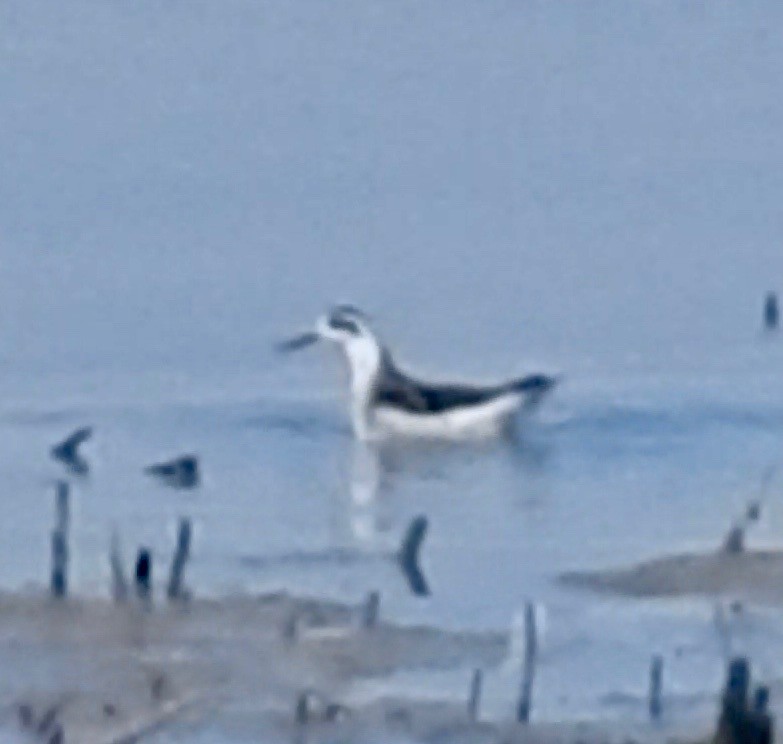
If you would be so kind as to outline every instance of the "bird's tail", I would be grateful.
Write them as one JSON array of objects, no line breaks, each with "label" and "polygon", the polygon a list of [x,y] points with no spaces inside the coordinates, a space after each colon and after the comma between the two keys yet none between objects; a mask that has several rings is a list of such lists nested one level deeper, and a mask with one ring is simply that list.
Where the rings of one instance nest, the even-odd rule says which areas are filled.
[{"label": "bird's tail", "polygon": [[532,374],[509,383],[508,387],[510,391],[524,395],[524,409],[530,411],[535,410],[541,401],[559,382],[559,378],[554,376],[539,373],[537,374]]},{"label": "bird's tail", "polygon": [[509,384],[510,389],[516,392],[521,392],[535,394],[542,394],[547,392],[553,388],[558,382],[560,378],[544,374],[532,374],[514,381]]}]

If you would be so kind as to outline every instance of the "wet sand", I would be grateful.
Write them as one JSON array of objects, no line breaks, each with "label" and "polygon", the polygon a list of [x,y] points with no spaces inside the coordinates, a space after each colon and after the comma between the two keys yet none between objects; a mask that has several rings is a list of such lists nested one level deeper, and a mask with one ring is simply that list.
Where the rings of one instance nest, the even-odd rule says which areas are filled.
[{"label": "wet sand", "polygon": [[665,556],[628,567],[568,572],[560,575],[558,580],[566,585],[636,597],[673,597],[693,595],[712,597],[723,597],[772,605],[783,605],[783,550],[758,550],[733,553],[719,550],[713,552],[693,553]]},{"label": "wet sand", "polygon": [[369,630],[360,627],[361,608],[276,594],[260,597],[236,597],[220,600],[201,600],[152,608],[133,602],[119,605],[99,600],[54,601],[40,596],[0,596],[0,661],[5,669],[16,670],[1,682],[4,725],[52,736],[60,725],[71,742],[119,742],[148,733],[182,716],[207,715],[231,700],[252,699],[260,712],[293,720],[296,701],[303,691],[311,690],[332,699],[355,677],[380,675],[405,667],[445,668],[462,664],[488,666],[498,663],[506,654],[507,640],[503,634],[450,633],[423,627],[402,628],[381,622]]},{"label": "wet sand", "polygon": [[407,627],[381,622],[368,629],[361,624],[362,608],[331,602],[297,598],[281,593],[257,597],[236,596],[219,600],[196,600],[151,607],[135,602],[116,604],[98,599],[56,601],[37,595],[0,595],[0,662],[7,672],[0,683],[0,733],[11,732],[28,741],[57,742],[61,731],[65,741],[83,744],[115,744],[154,739],[161,730],[202,726],[218,719],[230,720],[237,708],[254,731],[264,732],[264,739],[321,741],[374,742],[381,735],[398,741],[455,742],[558,742],[663,741],[662,734],[614,723],[582,725],[575,723],[522,725],[470,721],[466,702],[379,697],[355,706],[350,703],[350,688],[358,680],[408,668],[491,668],[506,659],[509,641],[505,634],[451,632],[428,627]]}]

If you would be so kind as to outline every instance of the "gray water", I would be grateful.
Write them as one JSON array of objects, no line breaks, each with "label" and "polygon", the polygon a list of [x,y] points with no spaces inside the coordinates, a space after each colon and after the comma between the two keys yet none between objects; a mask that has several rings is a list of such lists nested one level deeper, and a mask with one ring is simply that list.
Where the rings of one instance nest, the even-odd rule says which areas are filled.
[{"label": "gray water", "polygon": [[[5,0],[0,7],[0,366],[0,586],[12,588],[45,578],[52,480],[62,473],[47,457],[48,446],[77,426],[93,424],[92,474],[76,485],[76,585],[83,592],[105,592],[109,531],[118,525],[128,554],[142,542],[168,557],[177,516],[191,514],[197,525],[192,582],[199,593],[280,587],[356,600],[371,588],[383,591],[383,613],[396,619],[470,628],[506,628],[528,597],[547,608],[537,715],[641,714],[649,656],[663,652],[672,692],[700,694],[718,685],[722,661],[710,603],[612,600],[559,590],[552,578],[561,570],[622,564],[669,551],[714,546],[781,454],[783,346],[760,332],[762,297],[783,281],[781,5],[770,0],[746,2],[345,2]],[[563,374],[564,383],[513,445],[366,450],[351,439],[337,366],[316,349],[285,360],[272,353],[272,342],[306,325],[330,303],[346,299],[366,309],[401,362],[433,375],[491,380],[539,369]],[[414,598],[387,554],[410,518],[420,512],[432,520],[423,560],[433,596]],[[736,641],[753,655],[763,675],[779,674],[783,631],[774,615],[758,607],[737,623]],[[201,454],[206,482],[195,494],[170,491],[144,478],[142,465],[186,450]],[[783,526],[779,481],[773,481],[766,515],[752,540],[776,545]],[[512,664],[490,680],[489,709],[507,714],[517,684]],[[462,674],[401,680],[435,693],[463,693]],[[301,555],[339,549],[368,554],[357,560],[312,562]],[[241,563],[243,555],[270,560],[255,570]]]}]

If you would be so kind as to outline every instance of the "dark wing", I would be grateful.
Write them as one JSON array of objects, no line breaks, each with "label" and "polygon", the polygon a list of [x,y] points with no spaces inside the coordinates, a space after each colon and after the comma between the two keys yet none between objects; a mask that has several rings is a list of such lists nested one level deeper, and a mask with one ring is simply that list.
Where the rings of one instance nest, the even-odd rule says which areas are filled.
[{"label": "dark wing", "polygon": [[455,408],[479,405],[489,401],[509,391],[503,386],[480,387],[471,385],[453,384],[428,385],[422,384],[420,388],[422,396],[427,400],[427,410],[436,413]]},{"label": "dark wing", "polygon": [[402,408],[415,412],[425,412],[429,410],[427,399],[422,393],[420,385],[396,368],[388,351],[383,349],[381,359],[381,369],[374,392],[373,402],[377,404],[384,404]]},{"label": "dark wing", "polygon": [[546,375],[536,374],[494,386],[481,386],[449,383],[443,384],[429,384],[418,381],[406,375],[396,368],[388,352],[384,350],[382,360],[382,373],[377,384],[374,402],[403,408],[413,413],[436,413],[459,407],[479,405],[509,393],[519,392],[537,400],[555,384],[555,379]]}]

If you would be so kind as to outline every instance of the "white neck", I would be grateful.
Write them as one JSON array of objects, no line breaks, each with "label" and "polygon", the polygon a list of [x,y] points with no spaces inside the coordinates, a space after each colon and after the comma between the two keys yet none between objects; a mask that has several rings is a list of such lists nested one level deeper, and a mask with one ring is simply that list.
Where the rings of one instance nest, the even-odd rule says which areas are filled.
[{"label": "white neck", "polygon": [[343,347],[350,369],[353,425],[357,435],[361,438],[365,438],[369,435],[370,403],[373,387],[380,369],[381,361],[381,350],[377,341],[369,335],[364,335],[359,337],[352,338],[343,343]]}]

